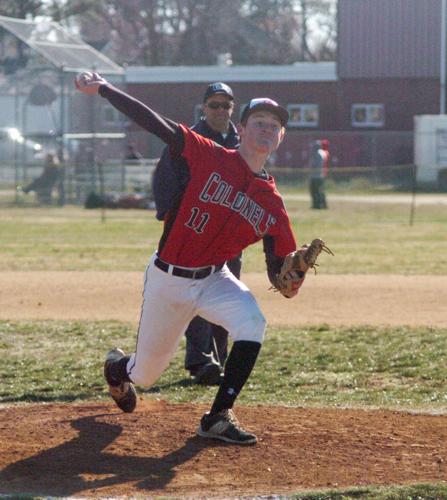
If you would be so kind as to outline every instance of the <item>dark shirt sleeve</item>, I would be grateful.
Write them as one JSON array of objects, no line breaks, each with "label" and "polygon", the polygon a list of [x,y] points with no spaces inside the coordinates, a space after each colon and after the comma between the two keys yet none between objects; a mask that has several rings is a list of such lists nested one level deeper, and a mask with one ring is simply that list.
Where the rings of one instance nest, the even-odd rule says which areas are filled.
[{"label": "dark shirt sleeve", "polygon": [[173,158],[168,147],[166,147],[163,152],[157,165],[152,178],[152,190],[156,206],[156,218],[159,220],[164,220],[166,213],[174,207],[178,205],[189,180],[189,172],[185,160],[180,157],[176,159]]},{"label": "dark shirt sleeve", "polygon": [[264,236],[263,241],[263,246],[267,268],[267,272],[269,279],[270,283],[274,286],[276,286],[276,275],[280,272],[284,259],[275,255],[274,252],[274,238],[271,236]]},{"label": "dark shirt sleeve", "polygon": [[182,130],[177,123],[157,113],[141,102],[108,83],[104,84],[99,87],[99,94],[106,99],[118,110],[144,129],[158,137],[170,147],[172,154],[176,155],[180,155],[183,150],[184,142]]}]

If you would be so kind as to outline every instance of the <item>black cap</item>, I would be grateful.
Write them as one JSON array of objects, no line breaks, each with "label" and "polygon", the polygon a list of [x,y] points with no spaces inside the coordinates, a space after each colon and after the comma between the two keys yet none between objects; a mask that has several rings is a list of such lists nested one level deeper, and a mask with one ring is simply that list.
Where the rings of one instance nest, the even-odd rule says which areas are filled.
[{"label": "black cap", "polygon": [[244,108],[241,117],[241,122],[245,123],[250,115],[256,111],[261,111],[263,110],[268,111],[276,115],[279,119],[283,128],[287,123],[289,118],[289,114],[287,110],[275,101],[269,98],[253,98]]},{"label": "black cap", "polygon": [[228,96],[231,100],[234,100],[233,92],[231,88],[226,84],[221,82],[217,82],[209,85],[208,86],[204,95],[203,102],[206,102],[208,98],[216,94],[220,94]]}]

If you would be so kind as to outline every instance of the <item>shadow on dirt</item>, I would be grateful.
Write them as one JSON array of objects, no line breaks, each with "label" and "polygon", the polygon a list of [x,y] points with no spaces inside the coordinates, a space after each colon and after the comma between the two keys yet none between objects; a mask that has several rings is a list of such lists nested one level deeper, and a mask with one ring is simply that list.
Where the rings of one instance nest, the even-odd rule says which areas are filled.
[{"label": "shadow on dirt", "polygon": [[[210,446],[209,441],[194,436],[186,440],[181,448],[158,458],[150,457],[132,456],[132,451],[124,450],[122,455],[105,451],[123,432],[122,426],[98,421],[104,414],[76,419],[70,424],[80,432],[77,437],[61,445],[41,452],[31,457],[12,463],[0,471],[0,493],[4,494],[17,492],[56,496],[69,496],[87,489],[93,490],[107,486],[120,485],[129,482],[136,482],[135,487],[148,492],[161,489],[172,480],[176,473],[175,467],[193,458],[204,448]],[[147,450],[151,451],[151,443],[147,442]],[[215,446],[226,446],[217,442]]]}]

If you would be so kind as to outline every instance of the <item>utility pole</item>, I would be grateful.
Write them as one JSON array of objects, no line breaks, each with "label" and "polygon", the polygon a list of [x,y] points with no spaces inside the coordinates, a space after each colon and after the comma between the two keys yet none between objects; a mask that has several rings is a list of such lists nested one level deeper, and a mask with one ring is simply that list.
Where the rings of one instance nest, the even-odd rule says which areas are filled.
[{"label": "utility pole", "polygon": [[441,22],[441,30],[440,53],[440,107],[439,114],[446,114],[446,65],[447,25],[447,5],[446,0],[441,0],[441,14],[440,18]]}]

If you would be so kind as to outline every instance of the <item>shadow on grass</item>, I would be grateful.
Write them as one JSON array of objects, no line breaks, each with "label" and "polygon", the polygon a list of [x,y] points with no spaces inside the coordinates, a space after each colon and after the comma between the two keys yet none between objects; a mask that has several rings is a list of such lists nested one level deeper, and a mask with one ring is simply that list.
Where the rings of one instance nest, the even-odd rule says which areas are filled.
[{"label": "shadow on grass", "polygon": [[[47,403],[54,402],[67,403],[82,400],[92,400],[92,398],[102,399],[108,395],[107,390],[106,384],[103,391],[88,391],[90,392],[64,394],[52,395],[35,393],[25,393],[18,396],[0,395],[0,403],[17,403],[21,402],[26,403]],[[138,387],[138,393],[143,394],[158,394],[169,389],[176,388],[202,387],[191,378],[184,378],[176,381],[155,385],[149,388]]]},{"label": "shadow on grass", "polygon": [[64,403],[77,401],[82,400],[92,400],[92,394],[90,391],[89,393],[58,395],[41,395],[33,393],[31,394],[26,393],[22,395],[18,396],[4,396],[0,397],[0,403],[17,403],[21,402],[28,403],[52,403],[50,402],[58,403],[56,402]]}]

